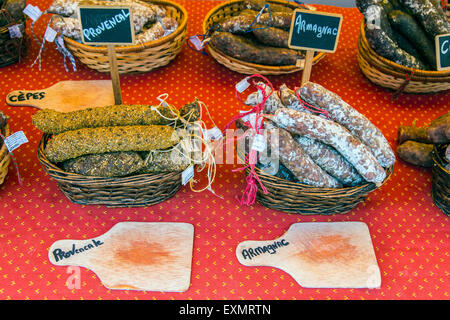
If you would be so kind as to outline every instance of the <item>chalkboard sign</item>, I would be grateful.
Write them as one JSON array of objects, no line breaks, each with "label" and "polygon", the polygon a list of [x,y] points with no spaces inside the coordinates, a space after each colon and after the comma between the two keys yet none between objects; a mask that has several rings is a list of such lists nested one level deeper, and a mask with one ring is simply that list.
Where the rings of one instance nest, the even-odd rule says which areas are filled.
[{"label": "chalkboard sign", "polygon": [[440,70],[445,70],[450,69],[450,34],[447,34],[443,35],[437,35],[435,41],[436,45],[437,65],[437,69]]},{"label": "chalkboard sign", "polygon": [[342,15],[328,13],[298,9],[294,11],[289,36],[289,47],[293,49],[300,49],[324,52],[335,52],[336,50],[342,22]]},{"label": "chalkboard sign", "polygon": [[124,6],[79,6],[79,14],[82,31],[82,40],[84,44],[101,45],[130,45],[134,44],[134,27],[132,21],[132,13],[130,7]]}]

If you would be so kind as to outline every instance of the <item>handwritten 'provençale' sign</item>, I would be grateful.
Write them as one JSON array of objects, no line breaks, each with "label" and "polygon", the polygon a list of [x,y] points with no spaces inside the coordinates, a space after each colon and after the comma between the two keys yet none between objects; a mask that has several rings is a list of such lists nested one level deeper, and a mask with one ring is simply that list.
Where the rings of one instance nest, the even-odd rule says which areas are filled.
[{"label": "handwritten 'proven\u00e7ale' sign", "polygon": [[323,52],[335,52],[337,47],[342,21],[342,15],[298,9],[294,11],[289,36],[289,47],[295,49],[301,49],[318,51]]},{"label": "handwritten 'proven\u00e7ale' sign", "polygon": [[130,7],[122,6],[113,7],[105,6],[79,6],[79,14],[82,31],[82,40],[84,44],[107,45],[132,45],[134,42],[134,27],[132,23],[132,14]]},{"label": "handwritten 'proven\u00e7ale' sign", "polygon": [[50,262],[57,266],[75,266],[84,267],[93,271],[108,289],[157,291],[168,292],[183,292],[189,289],[191,272],[194,231],[193,225],[186,223],[160,222],[119,222],[105,233],[94,238],[77,240],[65,239],[54,242],[49,249],[48,256]]},{"label": "handwritten 'proven\u00e7ale' sign", "polygon": [[444,35],[440,35],[436,36],[435,40],[436,46],[437,68],[439,70],[446,70],[450,69],[450,34],[442,34]]}]

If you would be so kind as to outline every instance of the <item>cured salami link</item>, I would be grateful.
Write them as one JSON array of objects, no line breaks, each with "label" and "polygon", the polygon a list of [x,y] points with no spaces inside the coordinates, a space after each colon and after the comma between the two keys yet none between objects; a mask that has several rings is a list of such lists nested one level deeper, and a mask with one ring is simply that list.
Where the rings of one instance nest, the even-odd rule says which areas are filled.
[{"label": "cured salami link", "polygon": [[366,145],[378,161],[384,167],[389,167],[393,165],[395,161],[395,155],[388,142],[380,130],[376,127],[363,115],[343,100],[336,94],[315,83],[309,82],[299,89],[299,93],[302,99],[315,105],[328,112],[329,119],[337,122],[346,128]]},{"label": "cured salami link", "polygon": [[432,156],[431,156],[433,149],[433,145],[410,140],[408,140],[402,144],[397,147],[397,153],[401,159],[409,163],[420,166],[425,167],[432,167],[433,163]]},{"label": "cured salami link", "polygon": [[437,118],[431,122],[427,129],[427,134],[432,142],[436,144],[442,144],[450,142],[450,112]]},{"label": "cured salami link", "polygon": [[305,58],[300,52],[289,49],[264,46],[257,43],[249,39],[240,36],[225,32],[215,32],[211,35],[210,44],[214,47],[226,54],[237,59],[254,63],[266,65],[284,66],[285,65],[296,65],[297,60]]},{"label": "cured salami link", "polygon": [[255,19],[256,15],[256,14],[253,16],[249,14],[250,15],[240,15],[231,17],[224,20],[219,26],[221,31],[228,32],[235,34],[241,34],[247,32],[251,29],[251,26]]},{"label": "cured salami link", "polygon": [[317,165],[295,140],[289,132],[281,128],[267,129],[268,145],[272,146],[274,143],[273,139],[278,136],[278,144],[279,148],[273,147],[271,149],[272,156],[277,156],[282,164],[302,183],[310,185],[315,187],[334,188],[342,187],[342,185],[334,178]]},{"label": "cured salami link", "polygon": [[170,17],[164,17],[158,21],[153,24],[150,28],[141,33],[136,36],[136,43],[142,43],[154,41],[163,37],[171,33],[176,30],[177,26],[177,21]]},{"label": "cured salami link", "polygon": [[79,19],[58,17],[52,20],[52,27],[55,31],[64,36],[71,38],[75,40],[81,40],[81,25],[79,21]]},{"label": "cured salami link", "polygon": [[179,138],[172,127],[166,126],[151,125],[149,126],[122,126],[112,127],[84,128],[66,132],[52,136],[45,149],[45,153],[49,160],[54,163],[61,162],[89,154],[96,154],[120,151],[149,151],[159,149],[166,149],[171,147],[179,142]]},{"label": "cured salami link", "polygon": [[358,172],[366,181],[375,183],[380,186],[386,177],[386,172],[366,146],[357,138],[352,135],[346,128],[336,122],[324,119],[318,116],[313,115],[286,108],[277,109],[274,116],[267,115],[266,117],[275,122],[277,126],[285,129],[292,133],[318,140],[334,148],[345,158],[351,163]]},{"label": "cured salami link", "polygon": [[268,26],[278,28],[285,30],[289,30],[292,18],[291,14],[281,13],[264,13],[259,16],[257,20],[255,20],[258,12],[249,10],[241,11],[241,14],[227,18],[220,23],[220,30],[226,32],[237,34],[241,34],[249,31],[256,28],[261,28],[261,26],[257,27],[255,25],[256,23],[264,26]]},{"label": "cured salami link", "polygon": [[448,21],[444,19],[435,7],[430,1],[422,0],[400,0],[401,4],[420,22],[429,36],[433,39],[438,35],[445,34],[450,32]]},{"label": "cured salami link", "polygon": [[323,143],[304,136],[294,136],[295,140],[311,158],[312,160],[324,170],[339,181],[346,186],[355,186],[360,185],[364,182],[363,178],[349,162],[338,152],[333,148]]},{"label": "cured salami link", "polygon": [[80,1],[78,0],[56,0],[48,7],[47,12],[61,15],[67,17],[72,16],[77,10]]},{"label": "cured salami link", "polygon": [[260,11],[267,3],[269,5],[269,9],[273,12],[284,12],[292,14],[293,10],[293,9],[289,8],[289,7],[277,4],[271,3],[269,3],[264,0],[245,0],[244,4],[247,9]]},{"label": "cured salami link", "polygon": [[[71,16],[77,20],[76,13],[78,5],[99,5],[99,4],[107,6],[128,6],[131,8],[133,15],[133,21],[136,34],[141,31],[146,23],[156,22],[157,18],[162,18],[166,15],[166,11],[163,7],[156,5],[143,3],[136,0],[130,1],[108,1],[82,0],[84,1],[76,0],[55,0],[50,6],[47,11],[50,13],[55,13],[66,17]],[[80,36],[76,39],[81,39],[81,34]]]},{"label": "cured salami link", "polygon": [[427,68],[425,64],[404,50],[399,47],[397,43],[392,40],[383,30],[374,28],[374,29],[365,28],[367,29],[365,31],[367,40],[371,48],[378,54],[394,62],[409,68],[424,70]]},{"label": "cured salami link", "polygon": [[[278,109],[284,107],[281,101],[277,91],[275,91],[271,94],[271,90],[270,86],[266,85],[260,81],[257,86],[264,88],[266,96],[269,96],[265,103],[263,112],[267,114],[272,114]],[[254,92],[247,97],[245,104],[254,106],[260,104],[263,100],[263,92],[259,89],[258,91]]]},{"label": "cured salami link", "polygon": [[272,46],[284,48],[288,48],[289,32],[277,28],[271,27],[266,27],[260,24],[257,24],[252,32],[257,39],[259,41],[264,44]]},{"label": "cured salami link", "polygon": [[[280,97],[281,101],[285,107],[303,112],[309,113],[313,113],[312,111],[304,107],[303,106],[299,101],[294,91],[290,89],[284,84],[280,87]],[[318,108],[318,107],[314,105],[314,107]]]}]

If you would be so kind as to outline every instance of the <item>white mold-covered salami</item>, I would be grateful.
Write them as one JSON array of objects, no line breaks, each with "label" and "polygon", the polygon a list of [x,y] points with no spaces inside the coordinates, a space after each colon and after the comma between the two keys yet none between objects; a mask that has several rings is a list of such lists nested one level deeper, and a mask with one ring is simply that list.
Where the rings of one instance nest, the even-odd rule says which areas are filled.
[{"label": "white mold-covered salami", "polygon": [[54,0],[47,10],[47,12],[56,14],[61,15],[67,17],[74,15],[76,12],[79,4],[79,0]]},{"label": "white mold-covered salami", "polygon": [[284,84],[280,87],[280,97],[281,101],[285,107],[296,110],[308,113],[312,113],[311,111],[303,107],[300,103],[294,91],[289,88]]},{"label": "white mold-covered salami", "polygon": [[[263,112],[267,114],[273,114],[277,109],[285,107],[281,101],[277,91],[274,91],[267,99],[265,103]],[[245,104],[254,106],[260,104],[263,100],[263,93],[261,89],[259,89],[255,92],[254,92],[247,97]],[[272,90],[270,86],[264,84],[261,82],[257,84],[262,88],[264,88],[266,96],[268,96]]]},{"label": "white mold-covered salami", "polygon": [[360,185],[365,182],[364,178],[360,175],[352,165],[338,152],[333,148],[319,141],[311,139],[305,136],[300,136],[294,136],[295,141],[300,145],[316,164],[320,166],[324,170],[339,181],[346,186],[355,186]]},{"label": "white mold-covered salami", "polygon": [[64,36],[71,38],[75,40],[81,40],[81,25],[79,19],[76,19],[68,17],[57,17],[52,20],[52,25],[51,25],[53,29]]},{"label": "white mold-covered salami", "polygon": [[141,33],[136,36],[136,43],[142,43],[154,41],[168,35],[176,30],[177,26],[177,21],[170,17],[165,17],[156,22],[148,29]]},{"label": "white mold-covered salami", "polygon": [[[47,10],[47,12],[56,14],[67,17],[72,16],[72,18],[76,18],[77,9],[79,5],[94,5],[117,6],[128,6],[131,8],[133,15],[133,22],[136,33],[139,33],[143,28],[146,23],[154,22],[159,18],[163,18],[166,14],[166,9],[158,5],[145,3],[137,0],[119,1],[106,1],[84,0],[55,0]],[[80,36],[76,39],[81,39],[81,34]]]},{"label": "white mold-covered salami", "polygon": [[328,112],[329,119],[337,122],[345,127],[368,147],[380,164],[384,167],[389,167],[395,163],[395,155],[388,142],[380,130],[376,127],[363,115],[343,100],[336,94],[315,83],[309,82],[302,86],[299,90],[300,97],[309,103],[311,103]]},{"label": "white mold-covered salami", "polygon": [[321,117],[287,108],[277,109],[274,116],[266,116],[271,120],[275,122],[277,126],[285,129],[292,133],[318,140],[334,148],[345,158],[349,161],[363,178],[367,181],[380,185],[386,177],[386,172],[366,146],[357,138],[351,134],[351,132],[341,125],[333,121],[321,118]]},{"label": "white mold-covered salami", "polygon": [[316,187],[331,188],[338,188],[343,186],[336,179],[331,176],[316,164],[296,141],[288,131],[280,128],[276,128],[272,129],[268,129],[267,138],[268,136],[268,145],[275,143],[271,140],[278,136],[278,144],[279,148],[271,148],[272,157],[277,157],[284,166],[302,183]]}]

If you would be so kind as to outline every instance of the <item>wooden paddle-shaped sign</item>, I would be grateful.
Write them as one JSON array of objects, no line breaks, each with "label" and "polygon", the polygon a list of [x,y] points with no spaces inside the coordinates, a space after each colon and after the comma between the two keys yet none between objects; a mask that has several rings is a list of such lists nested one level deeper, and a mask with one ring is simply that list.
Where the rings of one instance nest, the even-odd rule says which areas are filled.
[{"label": "wooden paddle-shaped sign", "polygon": [[240,263],[246,266],[269,266],[281,269],[291,275],[301,286],[309,288],[378,288],[381,284],[381,275],[374,252],[369,231],[367,225],[361,222],[333,222],[329,223],[294,223],[284,235],[274,240],[266,241],[246,241],[239,244],[236,250],[236,254]]},{"label": "wooden paddle-shaped sign", "polygon": [[60,266],[78,266],[88,268],[97,274],[103,285],[110,289],[138,290],[172,292],[184,292],[189,288],[190,282],[194,230],[193,225],[187,223],[141,222],[120,222],[115,225],[107,232],[101,236],[86,240],[60,240],[53,243],[49,250],[49,259],[52,264]]},{"label": "wooden paddle-shaped sign", "polygon": [[112,80],[97,80],[75,81],[70,80],[59,82],[46,89],[34,90],[20,90],[9,93],[6,98],[7,105],[16,106],[30,106],[42,109],[52,109],[57,111],[66,112],[93,107],[111,105],[115,103],[112,84]]}]

